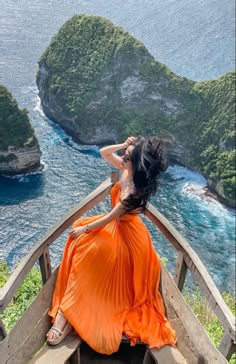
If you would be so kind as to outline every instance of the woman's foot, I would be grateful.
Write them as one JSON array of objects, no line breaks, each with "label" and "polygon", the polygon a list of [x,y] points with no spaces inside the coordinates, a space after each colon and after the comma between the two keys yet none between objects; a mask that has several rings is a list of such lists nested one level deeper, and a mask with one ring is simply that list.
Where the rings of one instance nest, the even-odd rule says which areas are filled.
[{"label": "woman's foot", "polygon": [[52,345],[56,345],[60,343],[70,332],[72,329],[72,327],[67,320],[64,315],[59,309],[55,320],[53,325],[46,335],[47,337],[47,342]]}]

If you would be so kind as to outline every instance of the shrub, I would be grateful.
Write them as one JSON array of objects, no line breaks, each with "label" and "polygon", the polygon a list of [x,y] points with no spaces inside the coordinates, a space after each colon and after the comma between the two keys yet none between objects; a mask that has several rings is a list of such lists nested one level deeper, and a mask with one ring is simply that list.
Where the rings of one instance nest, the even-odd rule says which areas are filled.
[{"label": "shrub", "polygon": [[[41,274],[38,268],[34,267],[33,268],[30,273],[29,273],[20,287],[17,291],[12,301],[0,316],[5,326],[7,332],[9,332],[13,327],[26,310],[29,307],[33,300],[39,292],[42,286]],[[0,263],[0,287],[4,286],[4,285],[10,276],[10,272],[9,268],[6,263]]]}]

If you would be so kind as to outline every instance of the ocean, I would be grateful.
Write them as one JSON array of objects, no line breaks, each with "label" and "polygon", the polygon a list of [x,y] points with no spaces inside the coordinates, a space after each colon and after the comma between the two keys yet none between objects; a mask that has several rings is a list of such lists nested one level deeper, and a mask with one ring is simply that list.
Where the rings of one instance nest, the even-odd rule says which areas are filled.
[{"label": "ocean", "polygon": [[[196,1],[182,0],[129,0],[125,2],[120,0],[94,0],[89,1],[61,0],[55,1],[37,0],[33,1],[27,0],[0,0],[1,13],[0,18],[0,83],[4,85],[11,91],[21,107],[27,108],[42,151],[43,171],[13,178],[0,177],[0,261],[6,261],[12,269],[39,239],[71,208],[110,175],[112,168],[100,158],[97,146],[76,145],[65,133],[62,129],[47,118],[42,112],[35,81],[38,60],[49,43],[51,38],[64,22],[75,14],[85,13],[104,16],[122,27],[144,43],[157,60],[165,64],[177,74],[195,80],[201,80],[217,78],[234,68],[234,1],[200,0]],[[170,221],[199,255],[220,291],[234,291],[235,273],[235,211],[208,197],[203,199],[198,194],[191,192],[192,188],[197,189],[206,185],[205,177],[184,167],[175,165],[168,168],[161,180],[159,190],[152,202]],[[145,220],[152,236],[153,242],[160,256],[168,259],[167,268],[173,272],[176,256],[174,249],[152,224]],[[59,263],[66,237],[66,233],[50,247],[53,267]],[[94,214],[109,211],[110,206],[108,198],[87,214]]]}]

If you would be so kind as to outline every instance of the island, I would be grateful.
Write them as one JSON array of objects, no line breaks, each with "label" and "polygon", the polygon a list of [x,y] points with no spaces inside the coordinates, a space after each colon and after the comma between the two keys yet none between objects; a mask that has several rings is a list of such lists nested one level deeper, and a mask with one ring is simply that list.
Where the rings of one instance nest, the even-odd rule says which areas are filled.
[{"label": "island", "polygon": [[0,111],[1,109],[0,118],[0,175],[5,175],[10,176],[32,172],[42,169],[42,166],[40,162],[41,153],[38,141],[36,137],[28,116],[28,113],[26,109],[20,109],[16,101],[6,87],[0,84]]},{"label": "island", "polygon": [[128,135],[161,135],[171,142],[170,155],[171,159],[203,174],[207,179],[209,187],[216,193],[221,200],[231,206],[235,206],[236,201],[235,196],[236,179],[235,174],[235,136],[234,121],[235,99],[234,95],[235,71],[230,72],[215,80],[196,82],[175,74],[165,65],[155,60],[142,43],[106,18],[83,14],[74,16],[65,23],[54,36],[49,45],[40,58],[37,81],[42,107],[45,113],[50,119],[59,124],[79,143],[103,145],[124,140]]}]

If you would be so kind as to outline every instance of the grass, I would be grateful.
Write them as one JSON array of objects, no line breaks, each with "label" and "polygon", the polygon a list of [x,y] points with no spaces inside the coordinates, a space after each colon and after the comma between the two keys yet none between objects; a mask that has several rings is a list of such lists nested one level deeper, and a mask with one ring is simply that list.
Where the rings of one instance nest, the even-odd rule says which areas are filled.
[{"label": "grass", "polygon": [[[19,319],[30,305],[36,296],[39,292],[42,286],[41,274],[38,268],[33,267],[31,271],[27,276],[22,284],[17,291],[13,299],[4,311],[3,313],[0,313],[0,318],[3,322],[6,330],[8,333],[14,326]],[[0,264],[0,287],[4,286],[10,276],[10,270],[5,262]]]},{"label": "grass", "polygon": [[[185,298],[187,302],[201,323],[216,347],[219,347],[219,345],[224,333],[224,331],[217,316],[213,313],[207,302],[205,298],[202,297],[199,290],[197,290],[191,295],[186,293]],[[227,305],[233,314],[234,316],[236,312],[236,302],[234,297],[230,293],[223,293],[223,297]],[[230,360],[230,364],[236,364],[236,354],[234,353]]]}]

